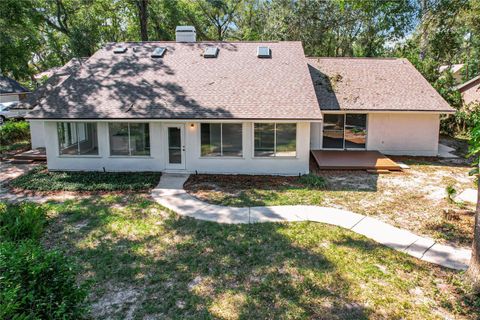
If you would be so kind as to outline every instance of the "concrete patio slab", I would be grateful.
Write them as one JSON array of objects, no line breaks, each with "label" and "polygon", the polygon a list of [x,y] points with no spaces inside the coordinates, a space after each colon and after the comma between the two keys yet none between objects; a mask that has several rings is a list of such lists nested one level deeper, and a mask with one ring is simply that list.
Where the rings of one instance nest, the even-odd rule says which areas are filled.
[{"label": "concrete patio slab", "polygon": [[271,222],[277,222],[288,221],[292,222],[297,221],[305,221],[305,208],[302,206],[268,206],[264,207],[250,207],[250,223]]},{"label": "concrete patio slab", "polygon": [[458,195],[455,199],[457,201],[467,202],[472,204],[476,204],[477,202],[478,195],[478,191],[474,189],[466,189]]},{"label": "concrete patio slab", "polygon": [[467,270],[471,255],[471,251],[467,249],[460,248],[456,248],[452,246],[444,245],[436,243],[428,250],[425,253],[421,259],[425,261],[444,266],[449,268],[461,270]]},{"label": "concrete patio slab", "polygon": [[375,241],[395,249],[400,250],[405,250],[419,239],[419,236],[414,234],[409,231],[397,228],[388,224],[373,218],[366,217],[357,224],[351,230],[355,232],[366,236],[371,239],[375,240]]},{"label": "concrete patio slab", "polygon": [[436,242],[432,239],[419,237],[416,241],[405,250],[406,253],[410,255],[420,259],[424,256],[425,252],[431,248],[435,243]]},{"label": "concrete patio slab", "polygon": [[443,158],[448,158],[453,159],[460,158],[456,155],[452,153],[456,150],[455,149],[443,144],[439,143],[438,148],[438,157]]},{"label": "concrete patio slab", "polygon": [[324,223],[333,225],[349,229],[353,228],[357,224],[363,219],[365,218],[365,216],[344,210],[333,208],[311,206],[309,210],[308,216],[308,220],[316,222]]}]

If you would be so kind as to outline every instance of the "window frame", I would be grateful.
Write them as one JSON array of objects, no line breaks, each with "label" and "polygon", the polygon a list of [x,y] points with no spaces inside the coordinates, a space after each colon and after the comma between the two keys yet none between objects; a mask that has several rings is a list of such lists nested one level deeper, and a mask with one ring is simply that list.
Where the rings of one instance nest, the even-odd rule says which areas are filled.
[{"label": "window frame", "polygon": [[[150,131],[151,127],[149,122],[108,122],[107,124],[108,140],[108,145],[109,157],[114,158],[152,158],[151,153],[151,133]],[[149,145],[149,154],[147,155],[132,155],[131,144],[130,124],[147,124],[149,133],[148,139]],[[112,124],[127,124],[128,126],[127,130],[128,132],[128,150],[129,154],[127,155],[112,155],[111,145],[110,126]]]},{"label": "window frame", "polygon": [[[272,124],[272,122],[252,122],[252,158],[261,159],[269,159],[273,158],[282,159],[294,159],[298,158],[298,122],[273,122],[274,126],[274,150],[272,156],[255,156],[255,124]],[[277,124],[295,124],[295,155],[291,156],[285,155],[286,156],[277,155]]]},{"label": "window frame", "polygon": [[[354,112],[334,113],[330,112],[325,112],[324,115],[343,115],[343,143],[342,148],[325,148],[323,138],[324,140],[324,121],[322,121],[321,126],[321,150],[344,151],[364,151],[368,150],[369,124],[369,113]],[[366,130],[365,143],[365,148],[346,148],[346,140],[345,138],[347,122],[347,114],[362,115],[366,115],[365,126]]]},{"label": "window frame", "polygon": [[[245,155],[244,148],[244,123],[240,122],[200,122],[198,126],[199,148],[200,159],[244,159]],[[236,124],[241,126],[241,156],[223,156],[223,124]],[[202,155],[202,127],[201,129],[202,124],[220,124],[220,155],[216,156]]]},{"label": "window frame", "polygon": [[[58,157],[77,158],[77,157],[88,158],[101,158],[100,152],[99,139],[98,132],[99,134],[98,127],[98,122],[73,121],[56,121],[57,144],[58,152]],[[79,139],[78,130],[78,123],[85,124],[90,124],[95,125],[95,132],[97,144],[96,149],[97,147],[97,154],[80,154],[80,143],[85,141],[88,139],[81,140]],[[61,154],[61,141],[59,133],[59,125],[63,125],[65,124],[75,124],[75,135],[77,139],[76,143],[77,147],[76,146],[77,154]],[[86,126],[85,128],[85,136],[86,134]],[[72,135],[73,137],[73,131],[71,131]]]}]

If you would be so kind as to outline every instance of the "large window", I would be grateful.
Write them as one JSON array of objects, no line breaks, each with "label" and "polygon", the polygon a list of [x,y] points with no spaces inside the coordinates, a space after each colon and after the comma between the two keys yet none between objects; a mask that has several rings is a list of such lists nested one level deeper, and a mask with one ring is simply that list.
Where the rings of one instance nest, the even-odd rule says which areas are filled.
[{"label": "large window", "polygon": [[221,156],[234,157],[242,157],[242,124],[232,123],[201,123],[201,157],[217,157]]},{"label": "large window", "polygon": [[59,122],[57,125],[57,130],[59,145],[59,151],[60,155],[98,155],[97,125],[96,123],[75,122]]},{"label": "large window", "polygon": [[254,153],[255,157],[281,157],[283,156],[292,157],[296,156],[296,123],[254,123]]},{"label": "large window", "polygon": [[110,155],[117,156],[150,156],[150,148],[149,125],[148,123],[109,123],[110,151]]},{"label": "large window", "polygon": [[367,114],[324,114],[323,133],[323,149],[365,149],[366,145],[367,129]]}]

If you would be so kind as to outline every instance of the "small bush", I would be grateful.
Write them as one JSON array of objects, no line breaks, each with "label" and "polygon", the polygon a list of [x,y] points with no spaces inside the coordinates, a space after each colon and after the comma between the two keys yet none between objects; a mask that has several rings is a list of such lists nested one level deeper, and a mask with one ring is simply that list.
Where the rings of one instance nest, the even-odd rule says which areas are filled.
[{"label": "small bush", "polygon": [[109,172],[84,172],[56,171],[50,172],[44,166],[40,166],[17,178],[10,182],[11,187],[27,190],[42,191],[147,191],[155,187],[158,183],[160,179],[161,173],[155,172],[137,172],[131,173]]},{"label": "small bush", "polygon": [[21,141],[30,140],[29,122],[23,121],[7,121],[4,125],[0,126],[0,145],[4,146],[15,143]]},{"label": "small bush", "polygon": [[46,216],[45,209],[38,205],[31,203],[18,205],[12,204],[0,204],[0,241],[13,241],[15,242],[28,239],[37,240],[40,238],[43,232],[46,221]]},{"label": "small bush", "polygon": [[8,242],[0,243],[0,319],[77,319],[85,317],[87,311],[85,304],[87,294],[85,288],[76,285],[76,275],[72,263],[60,253],[53,251],[47,251],[33,241],[23,241],[18,243]]},{"label": "small bush", "polygon": [[319,189],[323,188],[326,186],[326,182],[324,178],[317,176],[313,174],[307,174],[309,175],[304,175],[300,177],[300,183],[307,185],[307,186],[312,188]]},{"label": "small bush", "polygon": [[457,190],[451,185],[450,185],[446,187],[447,199],[449,203],[455,203],[455,201],[454,199],[457,193]]}]

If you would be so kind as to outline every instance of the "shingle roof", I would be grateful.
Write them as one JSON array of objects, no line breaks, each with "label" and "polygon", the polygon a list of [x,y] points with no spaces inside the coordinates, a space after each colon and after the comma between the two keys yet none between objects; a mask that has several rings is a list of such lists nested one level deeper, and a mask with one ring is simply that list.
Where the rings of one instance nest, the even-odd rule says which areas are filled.
[{"label": "shingle roof", "polygon": [[455,89],[460,90],[458,91],[462,91],[464,90],[471,85],[476,83],[480,81],[480,75],[479,75],[475,77],[466,82],[455,87]]},{"label": "shingle roof", "polygon": [[310,71],[320,108],[324,111],[334,110],[387,111],[417,111],[450,112],[455,111],[438,93],[407,59],[361,58],[307,58]]},{"label": "shingle roof", "polygon": [[[321,115],[308,71],[301,42],[279,42],[257,43],[253,42],[229,43],[199,43],[147,42],[135,43],[109,44],[98,51],[77,69],[71,68],[68,75],[60,76],[42,92],[29,99],[29,103],[36,107],[27,118],[107,118],[124,119],[128,118],[191,119],[322,119]],[[272,51],[272,59],[259,59],[256,55],[256,50],[259,45],[268,45]],[[206,59],[201,56],[207,45],[216,45],[220,50],[216,59]],[[152,59],[150,55],[154,48],[160,46],[166,47],[167,51],[162,58]],[[114,54],[113,50],[117,45],[125,46],[129,49],[123,54]]]},{"label": "shingle roof", "polygon": [[22,93],[29,92],[29,90],[25,88],[16,81],[8,77],[0,75],[0,94],[18,93]]}]

